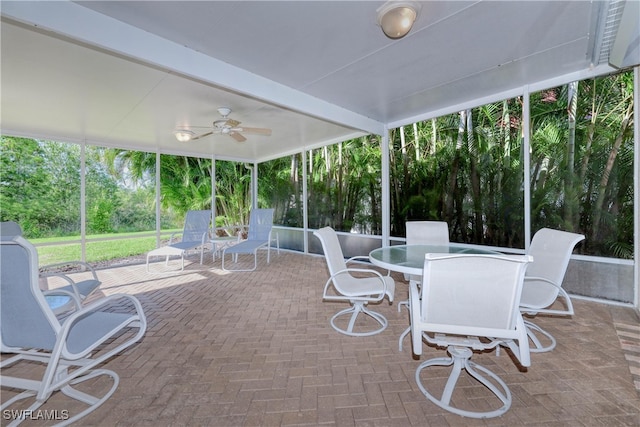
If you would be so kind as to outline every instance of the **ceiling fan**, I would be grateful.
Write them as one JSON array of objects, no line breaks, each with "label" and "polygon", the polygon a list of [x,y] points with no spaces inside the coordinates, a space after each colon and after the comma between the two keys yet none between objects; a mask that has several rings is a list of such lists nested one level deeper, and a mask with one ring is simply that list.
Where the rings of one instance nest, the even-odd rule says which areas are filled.
[{"label": "ceiling fan", "polygon": [[227,107],[222,107],[217,110],[221,117],[221,119],[215,120],[213,123],[213,128],[211,131],[198,135],[188,129],[177,129],[174,133],[179,142],[184,142],[197,140],[213,134],[223,134],[228,135],[238,142],[243,142],[247,140],[242,133],[267,136],[271,136],[271,129],[264,128],[242,127],[239,126],[241,122],[227,117],[233,111]]}]

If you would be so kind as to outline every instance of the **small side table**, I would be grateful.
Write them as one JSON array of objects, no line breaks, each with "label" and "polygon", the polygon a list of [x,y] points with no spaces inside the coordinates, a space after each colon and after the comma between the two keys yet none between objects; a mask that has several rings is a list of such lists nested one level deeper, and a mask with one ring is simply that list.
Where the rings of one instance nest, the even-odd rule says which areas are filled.
[{"label": "small side table", "polygon": [[238,236],[217,236],[210,239],[210,242],[212,246],[212,256],[214,263],[216,259],[216,253],[220,253],[221,250],[228,246],[230,246],[234,243],[238,241]]}]

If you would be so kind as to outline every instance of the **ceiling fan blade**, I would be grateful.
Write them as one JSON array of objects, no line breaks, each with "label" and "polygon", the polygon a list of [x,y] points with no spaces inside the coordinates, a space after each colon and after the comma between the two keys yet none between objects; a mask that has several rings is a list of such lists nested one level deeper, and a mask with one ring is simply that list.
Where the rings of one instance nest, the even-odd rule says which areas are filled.
[{"label": "ceiling fan blade", "polygon": [[212,130],[211,132],[209,132],[196,136],[192,138],[191,137],[191,141],[200,139],[210,135],[214,133]]},{"label": "ceiling fan blade", "polygon": [[239,133],[235,131],[233,131],[229,133],[229,137],[230,136],[238,142],[242,142],[246,141],[246,138],[242,135]]},{"label": "ceiling fan blade", "polygon": [[271,136],[272,131],[270,130],[272,129],[262,128],[241,127],[237,130],[246,133],[254,134],[258,135]]}]

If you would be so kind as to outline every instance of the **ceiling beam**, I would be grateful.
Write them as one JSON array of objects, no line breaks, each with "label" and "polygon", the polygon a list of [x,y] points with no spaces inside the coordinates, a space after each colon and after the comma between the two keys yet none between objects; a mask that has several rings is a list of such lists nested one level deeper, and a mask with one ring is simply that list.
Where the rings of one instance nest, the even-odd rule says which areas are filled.
[{"label": "ceiling beam", "polygon": [[27,25],[31,25],[102,49],[180,74],[256,99],[328,121],[374,134],[383,134],[384,124],[346,109],[265,78],[152,34],[69,1],[39,2],[9,1],[3,2],[1,11],[2,15]]}]

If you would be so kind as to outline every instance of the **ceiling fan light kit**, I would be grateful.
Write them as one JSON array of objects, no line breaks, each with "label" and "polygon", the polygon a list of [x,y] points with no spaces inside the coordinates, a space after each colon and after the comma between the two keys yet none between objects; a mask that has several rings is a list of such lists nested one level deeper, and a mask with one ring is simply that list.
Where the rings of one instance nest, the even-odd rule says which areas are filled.
[{"label": "ceiling fan light kit", "polygon": [[224,118],[225,118],[231,113],[231,109],[227,107],[221,107],[217,109],[218,113]]},{"label": "ceiling fan light kit", "polygon": [[398,39],[406,36],[411,29],[414,23],[421,6],[417,2],[411,1],[401,1],[391,0],[381,6],[377,11],[377,22],[386,36],[392,39]]},{"label": "ceiling fan light kit", "polygon": [[191,140],[195,134],[193,131],[185,129],[179,129],[173,132],[176,138],[179,142],[187,142]]}]

